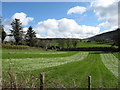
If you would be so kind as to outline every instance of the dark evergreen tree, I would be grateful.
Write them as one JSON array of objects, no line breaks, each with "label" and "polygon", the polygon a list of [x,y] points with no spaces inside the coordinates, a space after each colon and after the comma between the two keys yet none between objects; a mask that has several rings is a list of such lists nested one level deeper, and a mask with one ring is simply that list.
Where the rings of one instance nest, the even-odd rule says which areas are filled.
[{"label": "dark evergreen tree", "polygon": [[26,41],[29,46],[34,46],[36,42],[36,34],[32,27],[30,26],[27,31],[27,34],[25,36]]},{"label": "dark evergreen tree", "polygon": [[21,44],[22,39],[24,38],[22,37],[23,33],[22,29],[23,29],[21,25],[23,24],[20,22],[20,19],[16,19],[14,20],[13,20],[12,24],[11,22],[12,30],[9,31],[11,31],[11,35],[14,36],[15,42],[16,46],[17,45]]},{"label": "dark evergreen tree", "polygon": [[4,40],[7,35],[5,31],[4,30],[3,26],[1,27],[2,31],[2,36],[1,40],[2,38],[2,44]]},{"label": "dark evergreen tree", "polygon": [[4,28],[2,24],[2,19],[1,21],[2,18],[0,16],[0,37],[3,44],[3,42],[7,34],[6,33],[4,30]]}]

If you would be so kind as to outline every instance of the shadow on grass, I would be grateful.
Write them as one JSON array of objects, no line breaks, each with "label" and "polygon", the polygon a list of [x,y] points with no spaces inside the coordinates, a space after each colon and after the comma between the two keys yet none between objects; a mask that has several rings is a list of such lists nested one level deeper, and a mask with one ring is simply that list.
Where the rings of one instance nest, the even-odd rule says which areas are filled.
[{"label": "shadow on grass", "polygon": [[117,52],[118,51],[92,51],[94,52],[90,52],[90,54],[104,54]]}]

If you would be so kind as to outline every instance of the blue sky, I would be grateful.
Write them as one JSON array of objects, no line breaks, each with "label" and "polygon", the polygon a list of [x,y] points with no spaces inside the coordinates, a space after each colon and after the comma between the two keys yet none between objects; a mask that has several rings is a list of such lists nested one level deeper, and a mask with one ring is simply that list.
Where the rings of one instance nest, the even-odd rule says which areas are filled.
[{"label": "blue sky", "polygon": [[[32,21],[27,24],[28,25],[22,26],[26,28],[29,26],[38,27],[37,23],[38,24],[40,22],[47,21],[49,19],[61,20],[61,19],[65,18],[69,20],[70,19],[74,20],[77,24],[82,25],[94,27],[98,27],[99,24],[107,21],[106,19],[100,20],[99,21],[99,17],[95,14],[94,9],[93,7],[90,7],[91,3],[89,2],[15,2],[17,3],[13,2],[3,2],[2,5],[2,14],[3,20],[9,19],[16,13],[21,13],[21,12],[26,14],[28,18],[29,17],[35,18],[33,19],[35,20],[30,20]],[[77,13],[73,13],[68,15],[67,12],[72,8],[77,6],[84,7],[87,9],[84,13],[81,14]],[[105,31],[103,30],[108,29],[111,27],[109,26],[107,27],[100,27],[100,32]],[[4,26],[5,25],[7,24],[3,22]]]},{"label": "blue sky", "polygon": [[[89,10],[87,13],[83,14],[87,16],[79,15],[81,14],[75,15],[67,15],[67,11],[71,8],[75,6],[81,6],[88,7],[89,9],[90,3],[88,2],[79,2],[81,3],[75,2],[76,3],[72,2],[33,2],[35,3],[31,2],[18,2],[14,3],[16,2],[5,3],[5,2],[1,5],[3,5],[3,11],[2,16],[3,14],[3,19],[9,18],[14,14],[19,12],[23,12],[27,14],[28,16],[33,17],[34,17],[35,21],[34,25],[35,24],[37,23],[37,22],[51,18],[59,19],[64,18],[75,19],[78,23],[88,25],[97,25],[97,23],[99,23],[97,19],[97,18],[93,12],[93,10]],[[8,13],[10,14],[7,14]]]}]

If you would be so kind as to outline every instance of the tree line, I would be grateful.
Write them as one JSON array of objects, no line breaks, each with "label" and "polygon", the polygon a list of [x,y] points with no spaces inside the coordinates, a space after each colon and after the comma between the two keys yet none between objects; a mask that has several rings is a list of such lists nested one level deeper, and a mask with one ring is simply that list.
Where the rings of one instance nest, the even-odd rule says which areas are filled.
[{"label": "tree line", "polygon": [[[36,36],[36,34],[32,27],[33,26],[29,26],[29,29],[28,27],[27,32],[24,32],[23,29],[22,24],[20,20],[21,19],[16,19],[16,18],[12,21],[11,26],[12,28],[10,30],[11,34],[7,35],[7,34],[4,29],[4,27],[5,26],[1,25],[1,18],[0,21],[0,30],[1,28],[0,33],[1,42],[3,43],[6,36],[13,37],[14,37],[14,42],[12,42],[12,44],[17,45],[27,45],[33,47],[39,47],[47,49],[48,48],[52,49],[52,48],[56,49],[56,48],[58,49],[69,48],[67,49],[72,48],[77,48],[77,44],[81,41],[80,40],[66,39],[67,40],[60,39],[55,41],[47,40],[39,40]],[[114,45],[115,45],[119,46],[119,50],[120,48],[120,40],[119,33],[120,35],[120,30],[119,28],[117,29],[119,32],[115,37],[114,35],[113,42],[114,40]],[[57,45],[52,45],[51,47],[51,43],[56,43],[59,45],[55,46]]]},{"label": "tree line", "polygon": [[0,26],[2,29],[2,39],[1,37],[2,41],[2,44],[6,36],[13,37],[14,37],[14,42],[15,40],[14,44],[17,45],[21,45],[25,44],[23,43],[26,42],[26,44],[30,46],[34,46],[35,41],[36,37],[36,33],[35,32],[31,26],[28,28],[27,32],[25,32],[23,31],[22,22],[21,24],[20,19],[16,19],[12,21],[11,26],[12,28],[10,30],[11,34],[7,35],[5,31],[4,32],[4,27],[2,25]]},{"label": "tree line", "polygon": [[[12,42],[12,44],[17,45],[27,45],[33,47],[41,47],[46,49],[48,48],[55,48],[53,49],[57,48],[61,49],[65,47],[66,45],[66,48],[72,48],[70,47],[74,48],[72,47],[76,48],[78,43],[78,40],[71,40],[73,39],[69,40],[68,39],[64,40],[62,39],[60,40],[54,41],[46,40],[42,40],[42,41],[37,38],[36,35],[35,31],[33,30],[32,26],[29,27],[26,33],[25,31],[24,33],[23,29],[22,24],[20,20],[21,19],[14,19],[11,24],[11,28],[10,30],[11,34],[7,35],[7,34],[4,29],[4,27],[5,26],[1,25],[0,26],[2,30],[1,35],[2,33],[1,38],[3,44],[3,40],[4,41],[6,36],[13,37],[14,37],[14,42]],[[58,46],[54,45],[51,47],[49,46],[51,46],[50,44],[52,43],[58,43]]]}]

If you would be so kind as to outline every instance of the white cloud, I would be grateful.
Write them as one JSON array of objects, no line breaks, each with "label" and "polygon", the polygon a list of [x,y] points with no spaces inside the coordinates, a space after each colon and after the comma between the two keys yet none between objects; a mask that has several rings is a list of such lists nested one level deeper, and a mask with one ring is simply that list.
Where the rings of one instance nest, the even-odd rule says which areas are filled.
[{"label": "white cloud", "polygon": [[106,22],[101,23],[97,26],[102,27],[106,27],[110,26],[110,23],[106,21]]},{"label": "white cloud", "polygon": [[117,6],[118,2],[117,1],[119,0],[108,0],[110,1],[104,0],[95,0],[97,1],[93,1],[91,4],[92,7],[94,7],[94,11],[97,16],[98,16],[99,20],[104,20],[108,21],[108,22],[112,28],[113,27],[118,26],[118,4]]},{"label": "white cloud", "polygon": [[104,0],[94,0],[91,4],[92,6],[97,7],[102,7],[100,6],[105,7],[107,7],[113,4],[114,3],[120,1],[118,0],[108,0],[110,1]]},{"label": "white cloud", "polygon": [[100,28],[98,27],[88,26],[84,25],[80,25],[75,21],[72,19],[63,18],[63,19],[58,20],[54,19],[50,19],[43,21],[39,22],[34,29],[36,31],[37,35],[37,37],[48,38],[84,38],[92,36],[98,34],[100,32]]},{"label": "white cloud", "polygon": [[29,25],[27,24],[35,19],[32,17],[27,17],[27,14],[26,14],[22,12],[20,13],[16,13],[9,19],[5,19],[4,22],[6,25],[10,25],[10,24],[15,18],[20,19],[20,20],[22,23],[22,25],[27,26],[25,25]]},{"label": "white cloud", "polygon": [[[5,32],[6,30],[7,35],[11,34],[10,30],[11,26],[7,25],[5,26],[7,27],[4,27]],[[6,36],[5,41],[14,41],[14,37],[10,36]],[[25,35],[28,29],[28,27],[24,27],[23,29],[23,33],[25,34],[22,35]]]},{"label": "white cloud", "polygon": [[109,29],[103,31],[98,34],[109,32],[117,29],[118,27],[119,26],[114,26],[116,27],[113,27]]},{"label": "white cloud", "polygon": [[85,12],[86,12],[87,8],[79,6],[75,6],[77,7],[70,8],[67,13],[68,14],[81,14]]},{"label": "white cloud", "polygon": [[6,36],[4,41],[14,41],[14,38],[12,37]]},{"label": "white cloud", "polygon": [[24,27],[23,29],[23,33],[26,34],[28,29],[28,27]]},{"label": "white cloud", "polygon": [[27,14],[26,14],[22,12],[20,13],[16,13],[12,16],[12,20],[16,19],[14,18],[20,19],[20,20],[22,23],[22,25],[28,25],[29,22],[34,20],[35,19],[31,17],[27,17]]},{"label": "white cloud", "polygon": [[7,34],[8,34],[12,33],[10,32],[11,26],[9,25],[4,25],[4,29]]},{"label": "white cloud", "polygon": [[20,13],[15,13],[11,18],[7,19],[4,20],[4,22],[5,26],[4,24],[5,31],[9,34],[10,33],[11,25],[10,26],[11,22],[16,18],[21,20],[19,21],[21,21],[23,26],[25,26],[29,24],[29,22],[33,21],[35,19],[32,17],[28,17],[27,14],[26,14],[22,12]]}]

